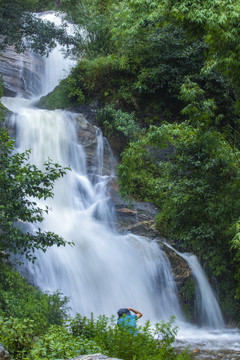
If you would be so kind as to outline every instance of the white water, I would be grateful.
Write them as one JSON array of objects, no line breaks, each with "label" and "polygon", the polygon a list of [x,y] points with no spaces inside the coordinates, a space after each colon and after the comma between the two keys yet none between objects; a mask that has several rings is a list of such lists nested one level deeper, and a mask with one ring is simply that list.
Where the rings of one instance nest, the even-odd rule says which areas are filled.
[{"label": "white water", "polygon": [[[155,242],[151,242],[147,239],[129,234],[124,236],[111,229],[107,224],[111,222],[112,216],[112,208],[105,188],[110,177],[102,176],[103,150],[96,154],[96,169],[100,171],[96,181],[91,183],[86,164],[85,154],[82,146],[77,143],[74,114],[62,111],[47,111],[26,107],[27,102],[20,99],[2,98],[3,103],[10,108],[18,113],[11,118],[17,128],[16,141],[18,145],[17,151],[21,152],[27,149],[32,148],[31,162],[41,168],[44,161],[50,156],[52,160],[60,163],[64,166],[70,165],[72,170],[55,185],[55,197],[46,204],[53,209],[42,224],[44,228],[62,235],[66,241],[74,242],[75,246],[59,247],[53,247],[44,254],[39,251],[37,265],[28,264],[29,270],[35,283],[44,290],[55,290],[59,289],[66,295],[70,297],[70,304],[73,311],[88,315],[92,312],[96,314],[115,314],[118,308],[126,306],[143,309],[147,318],[157,318],[168,319],[172,314],[181,317],[177,296],[168,261],[163,255],[159,247]],[[98,142],[97,150],[103,146],[102,138],[96,129]],[[45,204],[38,201],[38,205],[42,208]]]},{"label": "white water", "polygon": [[[1,101],[11,110],[15,112],[11,120],[17,131],[16,142],[18,151],[32,148],[31,161],[40,167],[48,157],[64,166],[71,165],[72,171],[56,183],[54,199],[47,202],[52,210],[42,225],[43,228],[61,235],[68,241],[73,241],[76,246],[52,247],[45,254],[39,251],[37,264],[26,264],[33,280],[41,289],[54,291],[58,289],[70,298],[71,311],[88,315],[92,312],[96,315],[100,314],[113,315],[121,307],[134,307],[144,313],[143,320],[168,320],[171,315],[176,315],[180,330],[178,336],[179,344],[183,341],[185,346],[189,343],[202,349],[232,349],[240,352],[239,332],[211,331],[188,324],[184,321],[178,301],[169,263],[156,242],[132,234],[122,235],[111,227],[114,210],[106,190],[110,176],[103,175],[103,165],[104,141],[98,129],[96,129],[97,143],[94,168],[88,170],[84,149],[78,142],[76,134],[76,116],[68,112],[58,110],[50,111],[35,109],[29,100],[18,98],[5,98]],[[47,68],[43,80],[43,93],[45,94],[56,86],[59,80],[66,75],[74,62],[62,59],[55,50],[45,64]],[[210,290],[203,285],[201,289],[203,293]],[[47,204],[38,202],[39,207]]]},{"label": "white water", "polygon": [[[12,125],[16,127],[16,151],[22,152],[28,149],[32,149],[30,161],[41,168],[48,157],[64,166],[70,165],[72,170],[62,179],[56,183],[54,198],[45,203],[38,201],[38,206],[43,207],[47,204],[52,210],[41,225],[45,229],[59,233],[66,241],[74,242],[75,246],[55,247],[49,249],[46,253],[38,252],[36,265],[27,264],[28,269],[35,284],[44,290],[54,291],[59,290],[69,297],[72,311],[88,315],[92,312],[96,315],[103,314],[114,315],[120,307],[135,307],[144,312],[145,318],[168,320],[172,314],[181,319],[181,312],[178,301],[169,263],[157,244],[145,238],[130,234],[122,236],[109,225],[113,223],[114,210],[105,188],[111,176],[103,175],[104,162],[103,158],[105,142],[100,131],[96,129],[97,144],[94,165],[90,173],[87,167],[84,149],[78,142],[76,134],[76,115],[60,110],[53,111],[41,110],[34,108],[32,102],[21,98],[3,98],[2,102],[11,110],[15,112],[11,119]],[[51,55],[45,62],[45,72],[43,78],[43,94],[53,89],[61,78],[65,76],[68,68],[72,63],[60,56],[59,52],[53,51]]]},{"label": "white water", "polygon": [[198,286],[196,289],[196,303],[197,301],[196,311],[198,311],[201,324],[207,326],[217,329],[222,329],[224,326],[224,322],[222,314],[216,298],[210,285],[207,279],[207,277],[196,256],[192,254],[185,253],[180,256],[185,259],[189,265],[197,282]]},{"label": "white water", "polygon": [[187,262],[198,285],[195,287],[196,295],[196,308],[195,310],[198,314],[199,323],[204,326],[209,327],[213,329],[222,329],[225,327],[223,317],[215,295],[210,285],[206,275],[198,260],[196,256],[190,253],[180,253],[169,244],[165,243],[165,245],[172,249],[174,251]]}]

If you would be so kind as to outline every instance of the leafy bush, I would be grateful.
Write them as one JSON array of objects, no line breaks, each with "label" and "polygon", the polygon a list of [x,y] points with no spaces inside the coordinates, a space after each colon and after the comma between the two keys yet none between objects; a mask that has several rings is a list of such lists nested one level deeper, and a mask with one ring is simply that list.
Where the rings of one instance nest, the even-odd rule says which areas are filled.
[{"label": "leafy bush", "polygon": [[33,343],[35,331],[35,324],[36,324],[33,320],[25,319],[21,319],[11,317],[7,318],[0,318],[0,339],[3,344],[10,354],[15,360],[20,360],[25,359],[31,348]]},{"label": "leafy bush", "polygon": [[21,319],[28,319],[34,321],[35,333],[40,334],[44,332],[52,324],[56,324],[60,325],[62,321],[67,315],[67,303],[68,299],[59,293],[47,294],[48,293],[43,294],[40,290],[27,283],[26,279],[20,276],[18,272],[3,264],[0,264],[0,314],[5,317],[10,317],[10,316]]},{"label": "leafy bush", "polygon": [[115,136],[113,137],[123,136],[129,140],[136,140],[140,131],[139,127],[135,121],[135,113],[126,113],[121,110],[117,110],[111,105],[110,105],[98,111],[97,116],[97,121],[99,126],[103,127],[103,131],[106,136],[110,137]]},{"label": "leafy bush", "polygon": [[76,337],[69,333],[66,326],[51,325],[47,332],[39,338],[37,335],[36,327],[37,325],[35,321],[27,319],[20,319],[11,317],[9,318],[0,318],[0,340],[7,349],[11,356],[16,360],[28,359],[29,360],[35,360],[39,359],[44,360],[54,360],[57,358],[71,358],[83,354],[87,354],[101,352],[100,348],[94,341],[86,339],[82,336],[78,336]]},{"label": "leafy bush", "polygon": [[71,333],[76,336],[84,336],[96,342],[107,356],[120,358],[126,360],[145,360],[154,359],[158,360],[175,359],[189,359],[189,355],[185,352],[181,354],[177,355],[172,347],[177,331],[176,327],[173,328],[173,317],[168,323],[162,322],[153,327],[148,320],[144,326],[138,328],[138,333],[134,334],[130,333],[125,329],[116,325],[116,321],[114,317],[108,318],[105,316],[101,316],[94,320],[93,313],[90,318],[84,317],[79,314],[71,320],[69,325]]},{"label": "leafy bush", "polygon": [[115,317],[109,318],[105,316],[99,316],[96,320],[93,315],[89,318],[78,315],[74,318],[68,319],[64,325],[51,325],[45,333],[39,336],[36,321],[11,317],[7,318],[0,318],[0,340],[8,350],[15,360],[35,360],[39,359],[44,360],[54,360],[58,358],[71,358],[83,354],[99,353],[100,352],[111,357],[115,357],[127,360],[147,360],[150,358],[154,360],[186,360],[191,358],[187,351],[177,355],[173,347],[177,328],[173,326],[174,317],[168,322],[162,322],[152,326],[148,320],[144,326],[138,328],[138,333],[134,334],[130,333],[125,329],[116,325]]},{"label": "leafy bush", "polygon": [[67,328],[65,327],[55,325],[50,327],[46,334],[34,344],[32,349],[30,352],[30,359],[35,360],[39,359],[44,360],[53,360],[61,358],[67,359],[75,357],[84,354],[98,353],[102,351],[99,346],[93,341],[86,338],[82,336],[75,336],[69,333]]},{"label": "leafy bush", "polygon": [[87,99],[98,98],[105,103],[118,102],[122,102],[130,104],[134,103],[133,94],[133,90],[131,84],[132,78],[132,74],[129,70],[129,65],[123,60],[113,55],[107,56],[99,56],[92,60],[86,59],[80,60],[77,66],[72,69],[70,76],[71,80],[69,86],[69,91],[77,92],[79,88],[82,90]]},{"label": "leafy bush", "polygon": [[38,103],[37,106],[41,108],[45,108],[50,110],[59,109],[65,109],[72,106],[83,103],[85,99],[83,93],[80,88],[76,86],[76,79],[70,76],[68,78],[61,80],[59,84],[52,92],[47,95],[42,97]]}]

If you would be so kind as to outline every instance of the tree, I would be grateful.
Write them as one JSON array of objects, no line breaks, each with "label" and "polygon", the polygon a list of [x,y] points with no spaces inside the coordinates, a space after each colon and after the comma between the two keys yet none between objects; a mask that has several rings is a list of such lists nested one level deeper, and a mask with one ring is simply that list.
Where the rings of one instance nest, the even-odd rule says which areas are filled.
[{"label": "tree", "polygon": [[229,78],[235,90],[235,95],[237,99],[237,107],[239,112],[240,94],[240,83],[238,74],[240,70],[240,35],[240,3],[236,0],[201,0],[190,2],[187,0],[171,0],[166,3],[166,11],[172,20],[183,26],[191,38],[204,38],[209,47],[206,57],[205,71],[211,72],[213,68],[219,69],[223,74]]},{"label": "tree", "polygon": [[61,0],[60,8],[68,14],[67,18],[79,25],[78,35],[76,34],[75,52],[83,56],[83,54],[89,58],[92,59],[98,56],[103,56],[108,55],[111,51],[112,46],[111,41],[110,27],[111,19],[111,2],[108,0],[83,0],[77,1]]},{"label": "tree", "polygon": [[26,40],[28,43],[28,48],[30,44],[31,49],[43,55],[47,55],[55,46],[57,41],[62,45],[64,44],[68,46],[74,43],[73,37],[67,35],[64,26],[60,27],[56,27],[53,23],[42,20],[30,11],[37,11],[39,4],[37,0],[12,0],[8,1],[0,0],[0,33],[2,37],[0,45],[0,50],[4,50],[7,45],[14,45],[16,52],[23,52],[26,48]]},{"label": "tree", "polygon": [[44,214],[48,213],[48,208],[43,209],[38,207],[34,199],[53,197],[53,191],[54,181],[63,176],[68,168],[62,168],[60,165],[53,163],[49,160],[44,164],[46,170],[42,171],[27,162],[29,158],[30,150],[23,153],[13,153],[14,143],[10,138],[5,130],[1,128],[0,133],[0,229],[0,251],[3,252],[25,255],[29,260],[34,260],[34,249],[40,249],[46,252],[46,248],[55,244],[58,246],[65,245],[65,241],[59,236],[53,233],[39,230],[32,231],[28,225],[29,223],[36,224],[44,220]]}]

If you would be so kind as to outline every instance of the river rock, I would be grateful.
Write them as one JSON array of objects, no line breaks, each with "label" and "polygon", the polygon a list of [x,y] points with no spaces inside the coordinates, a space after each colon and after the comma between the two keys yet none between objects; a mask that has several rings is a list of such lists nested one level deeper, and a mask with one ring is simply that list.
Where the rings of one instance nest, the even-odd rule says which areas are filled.
[{"label": "river rock", "polygon": [[68,360],[81,360],[79,359],[84,360],[122,360],[120,359],[115,358],[104,356],[106,355],[98,354],[92,354],[88,355],[82,355]]},{"label": "river rock", "polygon": [[10,360],[11,358],[10,354],[6,351],[2,344],[0,342],[0,360]]}]

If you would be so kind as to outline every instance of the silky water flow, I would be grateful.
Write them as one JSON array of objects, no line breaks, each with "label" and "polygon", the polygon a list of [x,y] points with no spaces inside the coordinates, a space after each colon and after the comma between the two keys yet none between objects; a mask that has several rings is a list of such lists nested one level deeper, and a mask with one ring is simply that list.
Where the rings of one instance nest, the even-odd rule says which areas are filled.
[{"label": "silky water flow", "polygon": [[[49,248],[46,253],[36,251],[37,260],[34,264],[26,263],[27,272],[33,283],[45,291],[59,291],[68,296],[72,314],[77,312],[88,316],[93,312],[96,316],[101,314],[116,315],[117,310],[122,307],[133,307],[144,313],[143,321],[148,319],[152,321],[169,320],[170,316],[175,315],[180,329],[178,337],[179,343],[187,345],[188,341],[206,351],[215,346],[217,351],[240,351],[238,330],[229,332],[224,329],[221,312],[219,308],[220,330],[211,331],[188,324],[184,319],[179,304],[175,285],[168,260],[157,243],[146,238],[131,234],[121,235],[113,226],[115,214],[113,205],[107,191],[107,185],[114,173],[104,176],[104,153],[108,152],[108,158],[111,159],[111,151],[100,130],[96,128],[96,148],[94,165],[89,169],[84,148],[77,139],[78,124],[77,115],[70,112],[58,110],[52,111],[38,109],[33,106],[39,93],[32,93],[32,100],[27,100],[19,96],[14,98],[2,98],[2,103],[13,112],[10,121],[16,128],[16,151],[21,152],[31,148],[31,162],[42,169],[44,161],[49,158],[63,166],[70,166],[71,168],[64,177],[56,182],[54,190],[54,198],[45,202],[37,201],[38,206],[43,207],[48,206],[52,209],[40,225],[44,229],[61,235],[66,241],[73,242],[72,246]],[[65,58],[57,47],[45,61],[45,75],[42,80],[42,95],[46,94],[54,88],[62,78],[66,77],[74,61]],[[205,301],[210,285],[206,286],[200,286],[201,302]],[[54,14],[48,12],[45,16],[48,20],[55,18]],[[32,84],[32,79],[24,79],[26,84]],[[196,276],[197,280],[202,271],[198,271]],[[212,328],[219,327],[214,322]],[[32,225],[30,231],[36,231]]]},{"label": "silky water flow", "polygon": [[[107,184],[112,175],[104,175],[103,170],[106,142],[103,138],[100,130],[96,128],[96,149],[94,165],[89,172],[84,148],[77,140],[77,115],[66,111],[57,110],[51,111],[34,108],[33,104],[36,100],[32,93],[33,100],[29,100],[19,97],[2,99],[3,103],[14,112],[11,118],[12,126],[16,127],[16,151],[21,152],[31,148],[30,161],[40,168],[49,157],[63,166],[70,166],[71,170],[61,179],[56,182],[54,192],[54,198],[45,202],[37,200],[38,206],[43,207],[47,205],[51,209],[42,224],[37,225],[49,231],[53,231],[61,236],[67,241],[75,243],[64,247],[52,247],[45,253],[38,251],[36,264],[27,264],[29,275],[34,283],[44,290],[54,291],[59,290],[71,299],[69,303],[73,313],[78,312],[85,315],[115,314],[120,307],[135,307],[144,311],[146,318],[155,319],[159,317],[166,320],[172,315],[181,316],[181,312],[169,263],[157,244],[148,239],[131,234],[121,235],[112,226],[115,214],[112,203],[106,190]],[[49,58],[45,59],[45,76],[42,82],[42,93],[46,94],[55,87],[60,79],[66,76],[71,64],[71,60],[64,59],[56,48]],[[29,83],[33,89],[32,79],[24,79],[27,88]],[[112,157],[108,146],[109,157]],[[31,225],[31,231],[36,231]]]}]

